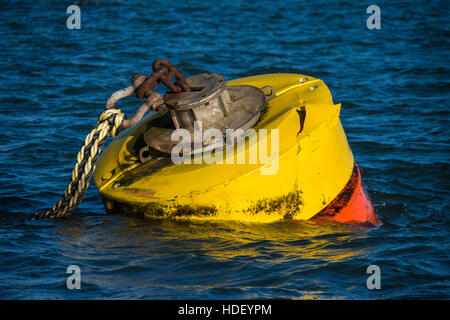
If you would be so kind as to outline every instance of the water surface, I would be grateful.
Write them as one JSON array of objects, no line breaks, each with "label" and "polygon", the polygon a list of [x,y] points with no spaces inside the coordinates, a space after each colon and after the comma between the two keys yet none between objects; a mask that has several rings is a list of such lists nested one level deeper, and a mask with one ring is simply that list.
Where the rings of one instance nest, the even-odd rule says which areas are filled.
[{"label": "water surface", "polygon": [[[349,299],[449,298],[449,150],[449,106],[448,7],[445,1],[392,2],[380,1],[376,3],[381,9],[381,30],[368,30],[366,9],[373,2],[232,1],[222,2],[184,1],[174,2],[152,1],[145,5],[137,1],[80,1],[82,30],[66,29],[67,4],[57,1],[1,1],[0,8],[0,299],[101,299],[105,298],[194,299],[288,298]],[[329,87],[336,103],[342,102],[341,120],[378,215],[384,223],[380,228],[363,229],[341,224],[288,221],[266,224],[235,222],[191,222],[147,220],[123,215],[106,216],[96,188],[92,185],[76,215],[66,220],[24,221],[32,212],[45,210],[58,200],[66,186],[77,153],[86,135],[93,126],[109,94],[127,85],[132,73],[150,73],[152,60],[159,57],[168,58],[188,76],[207,71],[222,73],[226,79],[273,72],[301,73],[322,79]],[[383,289],[373,291],[366,288],[366,269],[372,263],[381,267]],[[80,266],[82,273],[82,290],[66,289],[66,269],[71,263]],[[122,108],[129,115],[136,107],[136,101],[131,98]]]}]

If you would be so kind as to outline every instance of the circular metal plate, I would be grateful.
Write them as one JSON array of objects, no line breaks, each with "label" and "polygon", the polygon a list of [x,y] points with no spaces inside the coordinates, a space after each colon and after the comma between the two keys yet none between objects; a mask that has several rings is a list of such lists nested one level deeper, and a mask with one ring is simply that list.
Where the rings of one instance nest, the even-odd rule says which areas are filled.
[{"label": "circular metal plate", "polygon": [[[203,126],[203,130],[210,128],[216,128],[225,134],[226,129],[236,129],[240,128],[245,130],[253,127],[258,120],[261,112],[266,102],[266,98],[264,92],[260,89],[256,87],[247,85],[236,85],[227,87],[231,100],[230,109],[226,116],[220,118],[212,123],[207,123],[207,126]],[[169,126],[154,125],[150,127],[144,135],[144,139],[147,144],[154,149],[167,154],[171,152],[173,147],[180,142],[171,140],[171,135],[175,128],[173,124]],[[194,134],[194,129],[186,129],[190,132],[192,144],[190,150],[193,150]],[[168,117],[171,118],[168,112],[161,120]],[[203,144],[203,148],[209,147],[207,144]],[[199,152],[204,150],[196,150],[193,153]],[[168,123],[167,119],[161,122]]]}]

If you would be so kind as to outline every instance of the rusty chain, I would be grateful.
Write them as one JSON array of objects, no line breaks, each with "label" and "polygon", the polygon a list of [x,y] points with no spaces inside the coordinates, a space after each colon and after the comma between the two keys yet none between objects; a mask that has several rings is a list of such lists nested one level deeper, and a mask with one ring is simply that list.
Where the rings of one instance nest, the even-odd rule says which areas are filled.
[{"label": "rusty chain", "polygon": [[[135,73],[131,79],[132,84],[128,87],[117,91],[109,98],[106,104],[106,109],[115,107],[117,101],[134,93],[138,99],[146,99],[146,101],[142,104],[131,118],[124,121],[123,128],[127,128],[133,126],[139,122],[147,111],[151,109],[158,112],[162,109],[164,102],[160,94],[152,91],[161,83],[162,83],[173,92],[191,91],[182,72],[166,59],[156,59],[152,65],[153,73],[148,77],[141,73]],[[176,78],[176,82],[171,82],[174,77]]]},{"label": "rusty chain", "polygon": [[[151,94],[154,89],[162,82],[165,86],[173,92],[177,93],[183,91],[192,91],[188,85],[184,76],[179,69],[178,69],[166,59],[156,59],[152,65],[153,73],[149,76],[140,84],[136,90],[136,97],[139,99],[148,98]],[[144,75],[140,73],[137,73],[132,77],[131,82],[133,82]],[[171,81],[174,76],[177,79],[175,83]]]}]

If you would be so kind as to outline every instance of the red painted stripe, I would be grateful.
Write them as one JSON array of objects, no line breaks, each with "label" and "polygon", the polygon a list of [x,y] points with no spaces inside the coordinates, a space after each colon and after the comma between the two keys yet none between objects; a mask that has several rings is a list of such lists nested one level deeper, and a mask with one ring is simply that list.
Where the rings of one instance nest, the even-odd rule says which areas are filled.
[{"label": "red painted stripe", "polygon": [[363,186],[359,169],[356,163],[355,163],[353,172],[348,183],[335,199],[330,204],[315,215],[313,219],[324,219],[344,223],[360,224],[365,223],[370,223],[374,225],[378,225],[382,222],[376,217],[375,210],[368,196],[365,191]]}]

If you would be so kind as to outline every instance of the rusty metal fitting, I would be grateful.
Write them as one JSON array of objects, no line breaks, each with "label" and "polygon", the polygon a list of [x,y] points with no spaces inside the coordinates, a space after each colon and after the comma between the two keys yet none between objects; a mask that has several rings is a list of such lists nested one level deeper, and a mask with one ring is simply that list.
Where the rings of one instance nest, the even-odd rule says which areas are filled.
[{"label": "rusty metal fitting", "polygon": [[[109,97],[105,107],[107,109],[113,108],[119,100],[135,93],[138,99],[146,99],[131,118],[124,120],[123,128],[128,128],[137,124],[143,117],[148,110],[152,110],[158,112],[163,108],[164,101],[160,94],[152,92],[162,81],[172,92],[191,91],[190,87],[186,82],[186,80],[182,73],[172,64],[168,61],[164,59],[156,59],[152,65],[153,73],[148,77],[141,73],[135,73],[131,79],[131,85],[123,89],[118,90]],[[175,83],[171,82],[173,77],[177,79]]]},{"label": "rusty metal fitting", "polygon": [[145,102],[141,104],[141,105],[135,113],[131,118],[125,120],[123,124],[123,128],[128,128],[133,126],[137,124],[143,117],[148,110],[159,111],[161,110],[164,103],[162,96],[158,93],[152,93],[146,100]]},{"label": "rusty metal fitting", "polygon": [[[152,63],[152,68],[155,73],[165,69],[167,70],[161,76],[160,81],[168,88],[173,92],[177,93],[183,91],[188,92],[192,90],[187,83],[186,79],[179,69],[178,69],[171,63],[165,59],[157,59]],[[171,81],[174,76],[178,80],[174,83]]]},{"label": "rusty metal fitting", "polygon": [[129,86],[123,89],[121,89],[112,94],[107,101],[105,108],[106,110],[115,106],[116,102],[123,98],[127,97],[133,94],[138,87],[143,83],[146,78],[145,75],[139,74],[135,74],[133,77],[132,85]]},{"label": "rusty metal fitting", "polygon": [[[157,72],[155,72],[144,80],[141,84],[136,90],[136,97],[139,99],[147,98],[150,96],[152,92],[158,85],[162,76],[169,71],[165,69],[162,69]],[[142,74],[135,74],[131,80],[133,81],[134,77]]]}]

